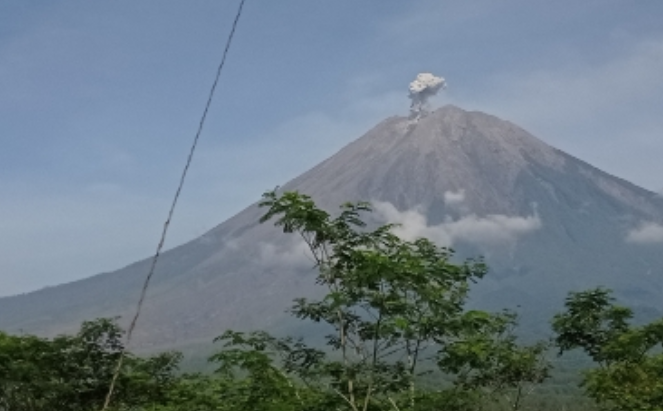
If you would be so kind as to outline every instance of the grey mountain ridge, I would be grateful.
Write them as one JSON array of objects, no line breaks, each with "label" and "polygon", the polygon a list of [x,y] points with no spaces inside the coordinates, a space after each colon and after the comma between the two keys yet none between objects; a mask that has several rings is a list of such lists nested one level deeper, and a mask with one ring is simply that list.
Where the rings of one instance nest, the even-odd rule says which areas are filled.
[{"label": "grey mountain ridge", "polygon": [[[661,314],[662,266],[661,244],[637,244],[626,241],[627,232],[645,221],[662,225],[662,197],[597,169],[542,142],[514,124],[480,112],[470,112],[448,105],[414,123],[403,117],[388,118],[325,161],[284,185],[282,190],[296,190],[311,195],[320,205],[332,212],[343,202],[365,200],[392,204],[399,211],[418,209],[432,226],[471,215],[479,219],[493,215],[512,217],[537,216],[540,226],[508,242],[487,245],[461,239],[452,244],[461,256],[485,255],[491,273],[473,289],[472,304],[480,308],[522,310],[525,324],[542,324],[561,304],[567,292],[603,285],[614,289],[621,302],[653,315]],[[277,328],[288,323],[284,313],[293,298],[319,294],[313,280],[312,261],[307,260],[293,237],[288,237],[269,224],[258,224],[261,213],[255,203],[201,237],[166,252],[161,256],[135,336],[137,344],[149,348],[209,340],[227,329]],[[134,308],[150,260],[143,260],[114,272],[13,297],[0,298],[0,329],[12,331],[20,330],[48,335],[75,330],[83,319],[120,315],[126,322]],[[462,206],[446,203],[446,193],[463,193]]]}]

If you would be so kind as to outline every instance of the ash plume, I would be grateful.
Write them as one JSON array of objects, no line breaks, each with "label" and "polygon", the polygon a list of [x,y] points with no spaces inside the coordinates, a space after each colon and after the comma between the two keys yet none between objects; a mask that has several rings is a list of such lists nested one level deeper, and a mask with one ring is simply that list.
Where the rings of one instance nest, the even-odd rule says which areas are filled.
[{"label": "ash plume", "polygon": [[409,97],[411,100],[411,105],[410,109],[411,115],[411,119],[418,120],[424,113],[425,115],[428,105],[428,99],[436,94],[441,88],[443,89],[447,86],[444,78],[435,76],[431,73],[419,73],[414,81],[411,82],[409,86]]}]

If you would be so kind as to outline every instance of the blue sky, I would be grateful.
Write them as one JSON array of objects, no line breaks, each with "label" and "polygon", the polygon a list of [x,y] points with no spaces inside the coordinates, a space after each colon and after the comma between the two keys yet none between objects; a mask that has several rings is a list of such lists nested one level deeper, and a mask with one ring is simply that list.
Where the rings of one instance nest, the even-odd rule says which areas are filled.
[{"label": "blue sky", "polygon": [[[548,143],[613,174],[655,191],[662,189],[662,2],[589,1],[362,1],[248,0],[167,243],[171,247],[200,235],[259,198],[260,194],[308,169],[360,135],[384,117],[408,113],[407,85],[419,71],[429,71],[445,77],[450,88],[436,99],[436,104],[452,103],[470,110],[482,110],[519,124]],[[0,296],[24,292],[120,268],[153,252],[237,6],[237,1],[52,1],[2,2],[0,13]]]}]

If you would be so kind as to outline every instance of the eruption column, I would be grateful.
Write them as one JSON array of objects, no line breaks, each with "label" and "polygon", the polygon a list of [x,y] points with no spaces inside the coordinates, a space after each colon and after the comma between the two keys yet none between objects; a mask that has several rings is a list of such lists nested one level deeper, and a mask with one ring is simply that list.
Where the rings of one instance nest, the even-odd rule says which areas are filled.
[{"label": "eruption column", "polygon": [[444,78],[435,76],[431,73],[419,73],[414,81],[409,84],[409,98],[412,100],[410,110],[411,114],[410,116],[412,120],[417,120],[425,113],[428,106],[428,99],[433,96],[442,88],[447,87]]}]

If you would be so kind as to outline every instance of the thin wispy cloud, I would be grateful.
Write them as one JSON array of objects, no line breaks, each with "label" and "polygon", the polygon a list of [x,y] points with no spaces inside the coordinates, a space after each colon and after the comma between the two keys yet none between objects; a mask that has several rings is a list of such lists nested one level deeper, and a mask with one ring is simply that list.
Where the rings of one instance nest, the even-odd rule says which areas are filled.
[{"label": "thin wispy cloud", "polygon": [[451,246],[459,242],[471,243],[477,245],[499,245],[512,244],[521,237],[542,227],[542,222],[537,214],[523,217],[519,216],[496,215],[479,216],[472,214],[464,216],[454,221],[450,216],[442,224],[429,225],[425,214],[419,210],[415,209],[400,211],[391,203],[381,202],[374,202],[375,210],[387,221],[399,225],[393,230],[396,235],[410,241],[419,238],[428,238],[442,246]]},{"label": "thin wispy cloud", "polygon": [[629,231],[626,237],[626,241],[630,243],[645,244],[652,244],[661,243],[663,238],[663,229],[661,224],[652,222],[644,222],[637,227]]},{"label": "thin wispy cloud", "polygon": [[446,205],[455,205],[463,203],[465,199],[465,190],[461,190],[457,191],[448,191],[444,192],[443,197],[443,199]]},{"label": "thin wispy cloud", "polygon": [[309,249],[305,242],[299,239],[286,244],[277,245],[272,243],[263,242],[259,244],[259,261],[265,267],[271,269],[279,269],[279,268],[292,270],[313,268],[316,263]]}]

